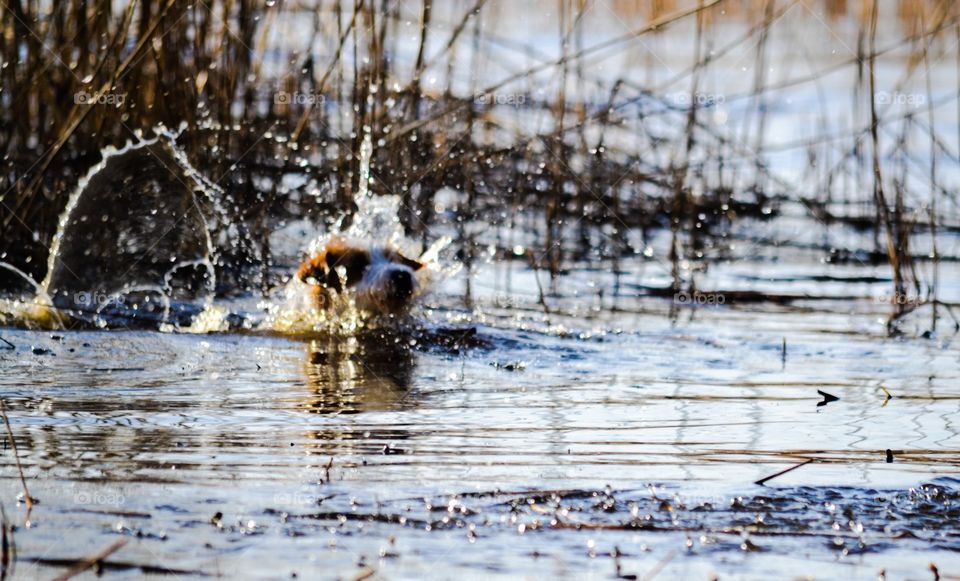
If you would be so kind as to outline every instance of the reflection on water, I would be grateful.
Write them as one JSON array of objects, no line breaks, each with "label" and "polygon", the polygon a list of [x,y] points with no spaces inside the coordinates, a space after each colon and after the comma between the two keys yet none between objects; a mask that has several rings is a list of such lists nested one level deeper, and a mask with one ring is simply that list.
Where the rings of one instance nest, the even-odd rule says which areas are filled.
[{"label": "reflection on water", "polygon": [[415,359],[410,339],[394,332],[378,330],[347,338],[335,336],[308,342],[305,372],[309,393],[300,407],[314,413],[355,413],[374,410],[401,409],[416,405],[415,397],[411,396]]}]

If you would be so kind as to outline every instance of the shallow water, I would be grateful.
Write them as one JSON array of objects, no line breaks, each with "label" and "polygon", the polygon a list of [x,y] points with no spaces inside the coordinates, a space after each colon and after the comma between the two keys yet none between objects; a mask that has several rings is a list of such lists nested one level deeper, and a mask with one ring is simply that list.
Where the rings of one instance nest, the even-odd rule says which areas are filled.
[{"label": "shallow water", "polygon": [[[551,314],[515,305],[469,313],[444,293],[431,298],[416,330],[373,332],[361,337],[300,339],[251,335],[195,335],[129,331],[83,332],[1,331],[17,349],[0,351],[0,381],[34,506],[29,527],[16,530],[17,578],[45,578],[124,537],[130,542],[107,559],[107,567],[126,574],[174,572],[180,577],[208,575],[355,577],[371,568],[385,577],[613,577],[619,561],[622,574],[705,577],[776,578],[805,574],[821,577],[874,578],[883,569],[893,577],[925,578],[930,561],[945,573],[960,572],[957,535],[960,383],[957,346],[949,334],[923,340],[886,338],[883,308],[874,301],[818,303],[814,308],[727,305],[666,316],[664,299],[624,298],[618,310],[591,308],[572,293],[552,299]],[[12,453],[3,454],[1,497],[12,500],[21,490]],[[759,486],[752,483],[806,459],[815,461]],[[7,502],[8,518],[22,526],[27,507]],[[570,274],[570,289],[589,288],[590,272]],[[825,405],[819,389],[841,398]]]}]

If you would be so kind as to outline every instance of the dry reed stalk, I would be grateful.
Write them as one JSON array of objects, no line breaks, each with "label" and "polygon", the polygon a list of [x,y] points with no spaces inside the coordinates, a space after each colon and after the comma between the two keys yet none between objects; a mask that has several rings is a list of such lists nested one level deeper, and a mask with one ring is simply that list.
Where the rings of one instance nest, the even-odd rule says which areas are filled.
[{"label": "dry reed stalk", "polygon": [[[879,117],[877,112],[875,95],[877,95],[876,78],[876,33],[879,9],[878,0],[871,0],[868,41],[871,55],[868,62],[870,117],[870,133],[872,149],[873,184],[873,194],[877,213],[886,235],[886,250],[888,259],[891,265],[893,277],[893,297],[901,297],[905,295],[905,287],[901,261],[901,254],[896,245],[896,238],[893,222],[884,191],[883,178],[880,159],[882,155],[879,138]],[[896,300],[894,316],[888,322],[888,328],[903,311],[902,301]]]}]

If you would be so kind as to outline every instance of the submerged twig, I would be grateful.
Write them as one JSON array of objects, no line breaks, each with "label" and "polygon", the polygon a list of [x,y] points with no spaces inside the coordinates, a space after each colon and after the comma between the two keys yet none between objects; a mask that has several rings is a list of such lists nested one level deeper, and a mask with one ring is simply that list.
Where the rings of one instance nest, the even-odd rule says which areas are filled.
[{"label": "submerged twig", "polygon": [[331,457],[329,461],[324,468],[325,472],[325,476],[321,483],[331,483],[331,471],[334,461],[334,457]]},{"label": "submerged twig", "polygon": [[638,576],[634,574],[624,574],[622,571],[622,567],[621,563],[620,558],[622,554],[618,546],[615,546],[612,553],[612,556],[614,560],[615,572],[615,576],[619,579],[623,579],[634,580],[638,578]]},{"label": "submerged twig", "polygon": [[353,577],[352,581],[362,581],[371,577],[376,574],[376,570],[369,566],[364,566],[361,570],[357,575]]},{"label": "submerged twig", "polygon": [[670,561],[674,559],[678,553],[678,550],[674,550],[669,553],[656,564],[643,578],[644,581],[650,581],[662,571]]},{"label": "submerged twig", "polygon": [[16,548],[13,536],[13,530],[9,525],[5,509],[0,505],[0,526],[2,526],[2,531],[0,531],[0,580],[6,579],[8,573],[12,574],[13,568],[13,564],[16,560]]},{"label": "submerged twig", "polygon": [[54,581],[64,581],[73,577],[95,566],[100,562],[127,544],[127,539],[121,539],[90,558],[84,559],[80,561],[65,573],[55,578]]},{"label": "submerged twig", "polygon": [[880,389],[884,392],[885,396],[884,402],[883,402],[882,406],[885,407],[893,397],[891,393],[884,386],[880,386]]},{"label": "submerged twig", "polygon": [[761,479],[755,482],[754,484],[762,486],[768,481],[783,475],[801,467],[811,463],[815,461],[815,459],[808,459],[793,466],[787,468],[776,473]]},{"label": "submerged twig", "polygon": [[548,326],[550,323],[550,310],[546,300],[545,293],[539,275],[539,265],[535,264],[533,260],[531,260],[531,265],[533,269],[534,276],[538,289],[538,300],[544,312]]},{"label": "submerged twig", "polygon": [[6,410],[5,401],[0,397],[0,412],[4,421],[15,459],[27,507],[27,512],[26,521],[30,521],[30,516],[33,506],[33,500],[29,493],[26,481],[24,475],[16,443]]}]

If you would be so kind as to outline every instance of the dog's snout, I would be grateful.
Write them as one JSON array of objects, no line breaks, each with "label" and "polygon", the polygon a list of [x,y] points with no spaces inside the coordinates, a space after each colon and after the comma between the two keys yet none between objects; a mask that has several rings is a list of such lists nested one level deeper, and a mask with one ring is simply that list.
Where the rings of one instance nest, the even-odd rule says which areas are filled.
[{"label": "dog's snout", "polygon": [[398,298],[405,299],[410,297],[413,293],[414,287],[414,283],[412,273],[408,270],[403,270],[397,269],[390,271],[389,276],[390,284],[394,294]]},{"label": "dog's snout", "polygon": [[391,247],[369,246],[352,246],[337,240],[331,242],[321,251],[301,265],[297,277],[303,282],[313,286],[317,304],[321,310],[327,310],[334,305],[328,301],[338,297],[352,297],[358,310],[375,315],[396,315],[406,313],[421,291],[421,287],[428,279],[421,280],[417,273],[425,267],[424,263],[409,259]]}]

